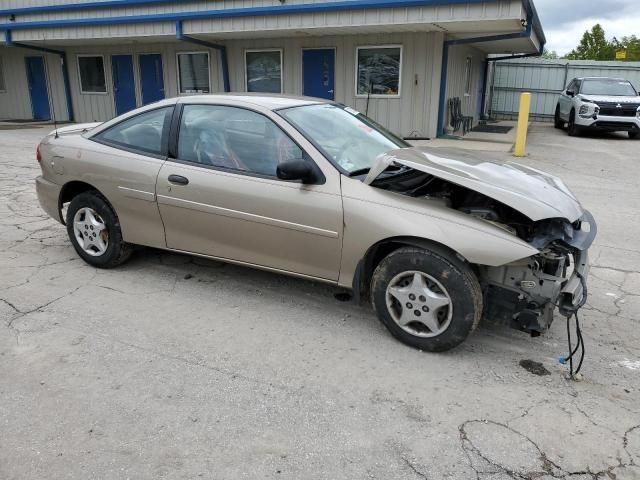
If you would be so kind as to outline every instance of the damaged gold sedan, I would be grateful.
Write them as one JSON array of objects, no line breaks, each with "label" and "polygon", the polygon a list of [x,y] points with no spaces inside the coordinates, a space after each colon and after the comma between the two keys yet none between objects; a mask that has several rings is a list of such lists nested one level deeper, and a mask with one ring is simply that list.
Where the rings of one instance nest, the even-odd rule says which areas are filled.
[{"label": "damaged gold sedan", "polygon": [[445,351],[462,343],[484,316],[502,319],[516,328],[537,335],[550,326],[556,307],[567,313],[583,302],[588,272],[587,252],[596,234],[596,222],[558,178],[520,165],[475,164],[446,158],[410,146],[357,111],[336,103],[307,98],[230,94],[169,99],[139,109],[102,124],[64,126],[46,137],[37,149],[42,173],[35,183],[43,210],[65,225],[74,248],[87,263],[100,268],[116,267],[130,256],[134,244],[197,255],[326,282],[352,290],[356,299],[370,299],[379,318],[394,336],[408,345],[427,351]]}]

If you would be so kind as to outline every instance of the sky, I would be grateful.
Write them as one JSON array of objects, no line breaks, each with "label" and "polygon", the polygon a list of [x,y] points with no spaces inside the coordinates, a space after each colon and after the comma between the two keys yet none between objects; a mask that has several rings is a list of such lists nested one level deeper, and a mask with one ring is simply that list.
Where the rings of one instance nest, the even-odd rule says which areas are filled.
[{"label": "sky", "polygon": [[578,45],[584,32],[597,23],[602,25],[609,40],[614,36],[618,38],[634,34],[640,37],[640,0],[534,0],[537,9],[547,38],[546,48],[550,51],[555,51],[561,55],[568,53]]}]

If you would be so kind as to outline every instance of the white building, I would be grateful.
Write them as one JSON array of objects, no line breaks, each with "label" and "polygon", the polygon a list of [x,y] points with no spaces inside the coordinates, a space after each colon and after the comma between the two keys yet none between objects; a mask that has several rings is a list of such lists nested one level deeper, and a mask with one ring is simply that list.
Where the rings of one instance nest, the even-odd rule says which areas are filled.
[{"label": "white building", "polygon": [[317,96],[332,99],[358,109],[403,137],[432,137],[442,132],[447,119],[448,98],[461,98],[463,114],[478,119],[482,104],[488,54],[511,55],[535,55],[541,52],[546,41],[532,0],[180,0],[0,0],[0,29],[5,43],[0,43],[0,119],[55,119],[80,122],[105,120],[156,99],[185,94],[231,91],[256,91]]}]

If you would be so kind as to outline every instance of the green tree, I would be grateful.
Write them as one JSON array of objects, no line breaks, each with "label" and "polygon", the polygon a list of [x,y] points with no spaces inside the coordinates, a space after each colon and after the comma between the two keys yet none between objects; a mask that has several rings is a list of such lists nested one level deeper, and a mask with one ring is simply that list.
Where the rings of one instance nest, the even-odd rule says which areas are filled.
[{"label": "green tree", "polygon": [[640,39],[633,35],[623,37],[621,41],[616,41],[616,51],[620,51],[624,50],[626,52],[626,56],[625,61],[640,61]]},{"label": "green tree", "polygon": [[605,32],[600,24],[595,24],[590,31],[585,32],[579,45],[571,52],[566,57],[571,60],[615,60],[616,44],[612,41],[606,40]]},{"label": "green tree", "polygon": [[557,52],[555,50],[551,51],[550,51],[545,48],[542,55],[542,58],[547,59],[554,60],[559,58],[559,56]]}]

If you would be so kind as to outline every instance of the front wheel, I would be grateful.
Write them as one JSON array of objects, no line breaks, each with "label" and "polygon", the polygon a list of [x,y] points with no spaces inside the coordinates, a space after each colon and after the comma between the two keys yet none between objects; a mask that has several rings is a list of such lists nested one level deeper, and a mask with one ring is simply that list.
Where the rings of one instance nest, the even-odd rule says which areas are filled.
[{"label": "front wheel", "polygon": [[452,349],[463,342],[479,323],[482,312],[482,293],[476,276],[469,267],[454,256],[414,247],[406,247],[394,251],[381,261],[373,275],[371,287],[373,305],[379,319],[395,337],[404,343],[415,348],[431,352],[442,352]]},{"label": "front wheel", "polygon": [[561,118],[560,113],[560,106],[558,105],[555,112],[554,119],[554,127],[557,129],[564,129],[565,123]]},{"label": "front wheel", "polygon": [[630,139],[636,139],[640,137],[640,131],[636,130],[635,130],[627,132]]},{"label": "front wheel", "polygon": [[581,132],[580,126],[576,125],[575,119],[576,115],[575,110],[572,110],[570,116],[568,124],[568,135],[574,137],[579,136]]},{"label": "front wheel", "polygon": [[78,255],[87,263],[98,268],[112,268],[126,261],[132,253],[132,246],[123,241],[120,226],[117,215],[104,197],[96,191],[89,191],[80,194],[73,198],[68,208],[66,220],[68,235]]}]

